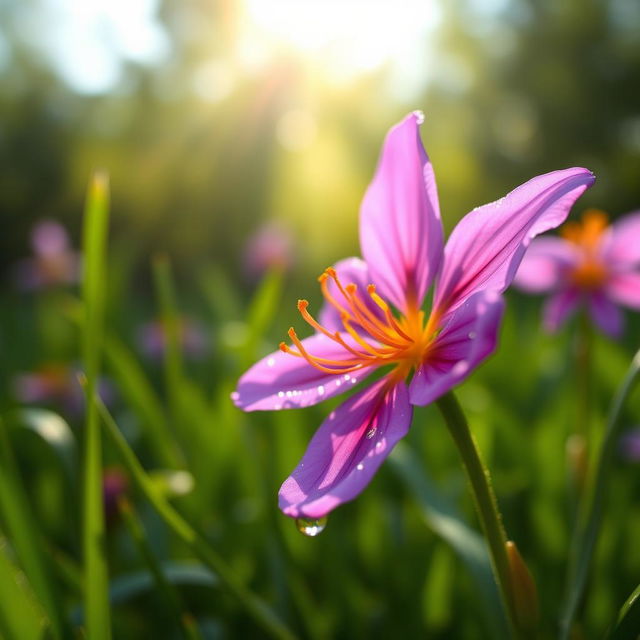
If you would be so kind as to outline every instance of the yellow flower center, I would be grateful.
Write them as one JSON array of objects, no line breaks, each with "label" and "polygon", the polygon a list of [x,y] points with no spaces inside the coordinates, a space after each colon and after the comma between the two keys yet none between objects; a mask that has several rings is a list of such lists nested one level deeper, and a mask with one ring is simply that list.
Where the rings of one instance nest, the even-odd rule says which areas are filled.
[{"label": "yellow flower center", "polygon": [[569,274],[569,278],[576,287],[583,289],[595,289],[601,286],[606,280],[608,276],[608,272],[598,253],[604,232],[608,227],[608,217],[603,211],[592,209],[584,212],[581,222],[571,222],[564,225],[560,232],[565,239],[576,246],[580,253],[580,260],[578,264]]},{"label": "yellow flower center", "polygon": [[[377,294],[375,285],[369,284],[365,293],[382,312],[375,313],[365,301],[354,283],[343,285],[333,268],[328,268],[319,278],[323,295],[328,303],[338,311],[344,330],[332,332],[324,327],[309,313],[307,300],[298,300],[298,309],[305,321],[316,330],[341,346],[347,353],[347,357],[339,360],[329,359],[309,354],[292,326],[288,332],[295,349],[282,342],[279,347],[283,352],[306,359],[315,368],[330,374],[345,374],[365,367],[397,364],[396,377],[403,378],[424,360],[437,334],[436,328],[439,318],[433,313],[426,324],[424,311],[412,306],[405,316],[396,318],[388,304]],[[334,281],[343,298],[343,302],[338,302],[328,289],[329,278]],[[345,333],[352,338],[347,343]]]}]

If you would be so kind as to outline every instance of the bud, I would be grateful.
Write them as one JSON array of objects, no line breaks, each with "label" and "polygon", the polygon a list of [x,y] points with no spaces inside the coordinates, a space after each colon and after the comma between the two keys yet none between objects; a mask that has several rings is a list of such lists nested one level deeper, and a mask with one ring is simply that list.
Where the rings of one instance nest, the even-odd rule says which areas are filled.
[{"label": "bud", "polygon": [[524,631],[532,631],[537,628],[539,616],[537,590],[532,576],[513,541],[506,541],[506,548],[509,564],[512,592],[517,626]]}]

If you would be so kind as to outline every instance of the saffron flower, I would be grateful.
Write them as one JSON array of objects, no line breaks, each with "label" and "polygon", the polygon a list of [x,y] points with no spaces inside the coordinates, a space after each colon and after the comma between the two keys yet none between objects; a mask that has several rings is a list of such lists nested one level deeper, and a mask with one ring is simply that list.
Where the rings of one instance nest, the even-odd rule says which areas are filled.
[{"label": "saffron flower", "polygon": [[[456,226],[445,247],[434,174],[418,133],[422,114],[412,113],[392,129],[385,140],[376,174],[366,193],[360,210],[360,242],[364,260],[350,257],[325,270],[319,279],[325,303],[317,319],[309,313],[307,300],[297,302],[302,317],[316,332],[302,341],[292,327],[288,333],[293,346],[281,343],[280,350],[265,357],[242,376],[231,399],[245,411],[282,409],[309,406],[354,387],[382,367],[389,370],[334,410],[318,429],[298,466],[280,488],[278,505],[290,517],[321,518],[342,503],[351,500],[363,490],[396,443],[409,432],[413,405],[428,405],[468,376],[494,350],[503,308],[502,293],[511,282],[531,237],[562,223],[575,200],[595,181],[587,169],[575,168],[539,175],[498,201],[473,210]],[[435,282],[431,312],[421,310],[426,293]]]},{"label": "saffron flower", "polygon": [[549,332],[555,332],[580,307],[586,308],[593,322],[604,332],[613,337],[617,337],[623,332],[624,319],[618,304],[640,310],[640,211],[625,215],[610,226],[605,212],[591,209],[584,213],[581,222],[566,223],[560,231],[561,236],[539,238],[532,242],[517,272],[514,285],[525,291],[533,293],[550,293],[543,312],[543,325]]}]

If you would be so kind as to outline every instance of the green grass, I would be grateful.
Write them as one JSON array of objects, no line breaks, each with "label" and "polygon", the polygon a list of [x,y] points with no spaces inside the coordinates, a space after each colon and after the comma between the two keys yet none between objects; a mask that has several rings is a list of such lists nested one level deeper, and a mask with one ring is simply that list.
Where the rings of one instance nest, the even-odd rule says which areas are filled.
[{"label": "green grass", "polygon": [[[26,299],[6,292],[0,298],[0,340],[11,347],[2,362],[0,452],[0,635],[7,638],[78,637],[231,638],[242,637],[361,638],[416,637],[470,639],[508,636],[486,548],[456,449],[435,407],[417,408],[411,431],[360,498],[331,513],[326,530],[316,538],[305,538],[277,508],[277,489],[297,463],[315,429],[340,399],[304,410],[243,414],[228,399],[245,367],[277,346],[293,322],[298,294],[282,272],[271,272],[249,292],[220,264],[203,265],[200,275],[188,283],[166,255],[155,260],[141,280],[121,273],[116,287],[109,283],[113,255],[107,249],[108,205],[105,181],[97,177],[90,188],[85,219],[85,275],[79,297],[72,289]],[[639,424],[640,396],[631,385],[608,419],[611,404],[626,375],[640,335],[638,319],[630,316],[626,340],[619,344],[594,335],[591,395],[591,474],[594,500],[580,510],[568,485],[566,442],[581,409],[574,367],[574,325],[553,337],[540,333],[538,303],[510,294],[498,352],[455,391],[492,476],[508,536],[515,541],[538,586],[541,617],[540,638],[559,638],[565,583],[572,584],[571,617],[578,621],[585,638],[628,638],[638,620],[637,588],[640,565],[639,466],[619,456],[618,434]],[[14,375],[54,358],[72,365],[79,359],[85,377],[86,409],[79,414],[55,398],[19,408],[11,388]],[[164,362],[144,354],[135,339],[142,322],[159,316],[169,330]],[[197,359],[181,348],[179,326],[184,316],[196,317],[207,328],[209,344]],[[116,467],[128,480],[119,512],[103,512],[102,471]],[[105,377],[112,387],[103,404],[96,396]],[[574,545],[576,514],[580,514],[579,546]]]}]

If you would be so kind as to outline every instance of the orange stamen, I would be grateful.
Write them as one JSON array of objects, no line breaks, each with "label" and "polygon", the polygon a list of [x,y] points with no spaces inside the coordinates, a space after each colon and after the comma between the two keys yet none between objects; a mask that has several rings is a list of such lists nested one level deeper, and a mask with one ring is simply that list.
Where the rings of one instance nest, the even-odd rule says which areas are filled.
[{"label": "orange stamen", "polygon": [[[318,279],[325,299],[339,313],[344,333],[331,331],[318,322],[308,310],[308,300],[299,300],[297,307],[303,319],[317,332],[327,337],[345,350],[345,358],[337,360],[316,356],[308,352],[292,326],[288,333],[294,347],[281,343],[280,348],[283,352],[304,359],[315,368],[325,373],[338,375],[356,371],[365,367],[393,364],[397,365],[392,374],[394,380],[405,376],[424,359],[436,334],[439,317],[433,314],[425,327],[424,312],[412,307],[406,317],[396,318],[388,303],[377,293],[375,285],[368,285],[367,293],[384,315],[376,314],[362,297],[355,283],[343,285],[334,268],[327,268]],[[329,290],[329,277],[333,280],[343,299],[340,303]],[[350,343],[344,339],[349,335]]]}]

